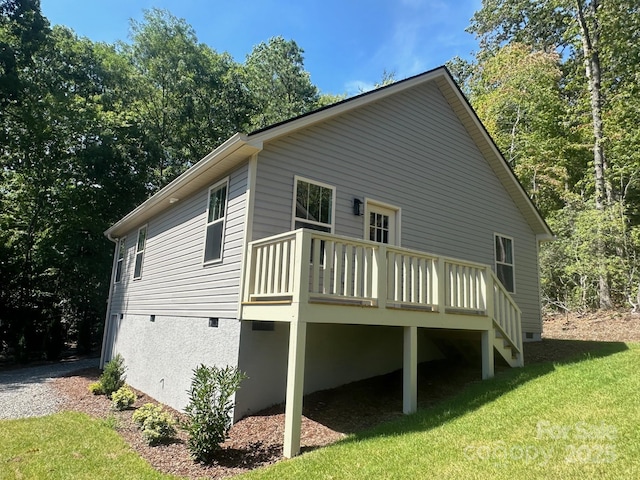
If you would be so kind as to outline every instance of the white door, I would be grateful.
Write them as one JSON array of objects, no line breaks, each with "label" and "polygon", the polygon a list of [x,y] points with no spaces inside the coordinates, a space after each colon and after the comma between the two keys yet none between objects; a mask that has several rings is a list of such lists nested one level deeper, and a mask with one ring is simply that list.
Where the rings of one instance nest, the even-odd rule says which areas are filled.
[{"label": "white door", "polygon": [[397,218],[397,210],[375,204],[367,203],[368,219],[367,217],[368,227],[367,238],[372,241],[394,245],[398,245],[398,241]]}]

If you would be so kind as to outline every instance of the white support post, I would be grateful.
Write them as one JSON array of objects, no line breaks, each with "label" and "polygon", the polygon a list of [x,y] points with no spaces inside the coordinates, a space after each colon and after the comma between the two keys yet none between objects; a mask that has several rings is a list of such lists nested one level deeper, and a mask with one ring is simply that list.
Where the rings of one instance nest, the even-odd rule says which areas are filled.
[{"label": "white support post", "polygon": [[302,413],[305,359],[306,333],[307,323],[297,320],[293,320],[290,325],[287,383],[285,413],[284,449],[283,453],[286,458],[291,458],[300,452],[301,423]]},{"label": "white support post", "polygon": [[404,333],[403,369],[403,414],[409,414],[416,412],[417,408],[417,327],[413,326],[404,326]]},{"label": "white support post", "polygon": [[486,379],[494,377],[494,352],[493,343],[495,334],[493,327],[489,330],[485,330],[481,332],[482,369],[482,378]]}]

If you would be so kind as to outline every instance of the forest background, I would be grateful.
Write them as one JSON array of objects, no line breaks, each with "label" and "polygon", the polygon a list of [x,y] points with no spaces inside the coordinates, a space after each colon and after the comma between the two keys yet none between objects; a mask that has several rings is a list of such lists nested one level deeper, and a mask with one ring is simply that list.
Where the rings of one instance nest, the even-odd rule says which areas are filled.
[{"label": "forest background", "polygon": [[[321,94],[304,67],[303,49],[294,42],[277,36],[255,46],[242,64],[198,41],[192,26],[164,10],[147,10],[141,22],[130,22],[130,41],[109,44],[78,37],[69,27],[50,26],[40,9],[39,0],[0,0],[0,355],[22,361],[39,357],[54,359],[71,343],[83,354],[100,343],[111,272],[113,245],[103,235],[104,230],[236,132],[249,132],[341,100],[341,96]],[[558,238],[541,246],[541,285],[543,308],[566,311],[620,308],[636,309],[640,296],[640,5],[629,0],[484,0],[468,27],[481,43],[473,61],[454,58],[446,64],[519,179]],[[383,72],[378,87],[395,81],[393,73]]]}]

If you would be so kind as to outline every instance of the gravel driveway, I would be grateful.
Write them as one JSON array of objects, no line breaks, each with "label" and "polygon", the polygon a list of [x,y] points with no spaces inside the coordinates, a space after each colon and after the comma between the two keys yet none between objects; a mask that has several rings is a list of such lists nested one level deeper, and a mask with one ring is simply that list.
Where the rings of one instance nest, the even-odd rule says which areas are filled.
[{"label": "gravel driveway", "polygon": [[59,399],[49,384],[50,380],[77,370],[92,367],[98,367],[99,358],[91,358],[35,367],[30,367],[0,372],[0,419],[6,419],[41,416],[47,415],[58,411]]}]

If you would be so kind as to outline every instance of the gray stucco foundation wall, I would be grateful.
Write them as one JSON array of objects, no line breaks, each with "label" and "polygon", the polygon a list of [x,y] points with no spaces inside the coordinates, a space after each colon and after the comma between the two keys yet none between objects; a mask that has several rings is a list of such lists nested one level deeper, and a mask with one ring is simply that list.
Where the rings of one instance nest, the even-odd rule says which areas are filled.
[{"label": "gray stucco foundation wall", "polygon": [[[305,363],[305,375],[304,390],[305,394],[388,373],[402,368],[403,342],[403,328],[398,327],[322,324],[308,324]],[[239,369],[248,374],[249,378],[244,381],[236,396],[235,419],[285,401],[289,330],[288,323],[276,322],[274,331],[252,331],[252,321],[243,322],[239,358]],[[419,329],[419,362],[440,358],[441,354],[426,335],[426,331]]]},{"label": "gray stucco foundation wall", "polygon": [[210,327],[208,318],[156,316],[152,322],[149,315],[124,315],[121,320],[119,314],[115,320],[117,327],[111,330],[116,333],[112,355],[119,353],[124,357],[126,367],[127,383],[159,401],[179,410],[183,410],[188,401],[188,394],[194,369],[201,364],[222,366],[237,366],[237,355],[239,343],[240,325],[239,320],[219,318],[218,327]]}]

